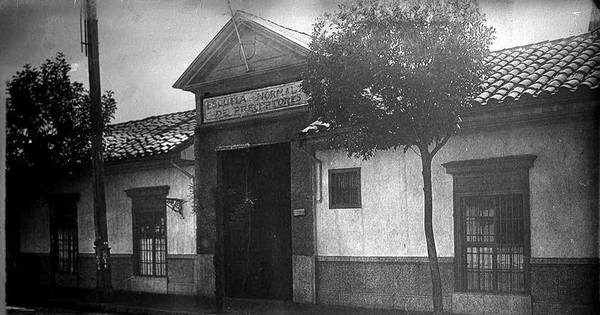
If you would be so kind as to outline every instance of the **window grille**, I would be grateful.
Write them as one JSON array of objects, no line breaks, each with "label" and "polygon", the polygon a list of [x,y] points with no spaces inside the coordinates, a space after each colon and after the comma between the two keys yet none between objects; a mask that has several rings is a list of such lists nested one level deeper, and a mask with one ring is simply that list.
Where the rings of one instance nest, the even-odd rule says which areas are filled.
[{"label": "window grille", "polygon": [[167,228],[166,223],[167,197],[169,190],[169,186],[156,186],[152,187],[142,187],[129,189],[125,191],[132,200],[134,268],[134,275],[153,277],[163,277],[167,275]]},{"label": "window grille", "polygon": [[77,228],[57,228],[56,232],[57,244],[57,271],[65,273],[77,273],[77,258],[78,254],[77,241]]},{"label": "window grille", "polygon": [[135,230],[137,264],[137,274],[143,276],[166,276],[166,227],[164,210],[160,212],[139,212],[135,214]]},{"label": "window grille", "polygon": [[339,169],[329,170],[329,208],[333,209],[338,208],[361,208],[361,187],[360,168],[350,168],[348,169]]},{"label": "window grille", "polygon": [[467,291],[500,292],[519,293],[525,292],[525,274],[524,253],[525,237],[523,204],[524,199],[522,194],[506,194],[502,195],[474,196],[462,197],[460,201],[461,215],[463,219],[463,255],[465,272],[464,287]]},{"label": "window grille", "polygon": [[54,272],[63,273],[78,273],[78,246],[77,213],[77,206],[78,194],[60,194],[53,196],[51,214],[51,250],[52,268]]}]

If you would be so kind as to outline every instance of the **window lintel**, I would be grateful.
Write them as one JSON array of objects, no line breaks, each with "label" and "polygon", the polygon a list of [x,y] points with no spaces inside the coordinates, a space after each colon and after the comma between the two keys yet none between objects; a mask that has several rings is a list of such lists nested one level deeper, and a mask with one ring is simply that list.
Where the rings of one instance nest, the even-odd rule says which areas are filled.
[{"label": "window lintel", "polygon": [[529,154],[517,155],[483,159],[474,159],[470,160],[454,161],[442,164],[448,174],[456,175],[460,175],[472,173],[487,173],[489,172],[518,170],[520,171],[527,170],[531,168],[537,156]]},{"label": "window lintel", "polygon": [[167,196],[169,191],[169,186],[165,185],[161,186],[146,187],[134,188],[126,190],[125,191],[129,198],[140,198],[150,196]]},{"label": "window lintel", "polygon": [[328,173],[333,174],[343,173],[360,172],[361,167],[351,167],[347,168],[333,168],[328,170]]}]

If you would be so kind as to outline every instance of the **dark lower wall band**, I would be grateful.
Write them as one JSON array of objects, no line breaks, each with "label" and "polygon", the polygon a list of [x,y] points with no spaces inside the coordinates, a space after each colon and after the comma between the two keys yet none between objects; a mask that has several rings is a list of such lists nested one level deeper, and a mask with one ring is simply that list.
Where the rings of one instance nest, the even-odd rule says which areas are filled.
[{"label": "dark lower wall band", "polygon": [[[318,256],[317,261],[317,302],[324,304],[349,305],[386,308],[418,310],[431,310],[431,284],[427,257],[359,257],[337,256]],[[533,314],[589,314],[598,310],[598,260],[594,258],[532,258],[530,266],[531,274],[531,296]],[[441,272],[445,309],[451,309],[451,297],[454,291],[453,283],[454,269],[452,257],[439,258],[440,274]]]},{"label": "dark lower wall band", "polygon": [[[431,287],[427,257],[367,257],[319,256],[316,260],[316,275],[317,303],[369,307],[420,310],[428,310],[431,306]],[[598,312],[598,258],[532,258],[530,262],[531,280],[531,301],[533,314],[593,314]],[[95,287],[95,259],[93,254],[79,254],[79,274],[75,277],[50,275],[50,260],[48,254],[22,254],[19,261],[21,271],[19,277],[22,286],[28,290],[51,286],[53,281],[56,286],[91,288]],[[166,291],[171,294],[195,294],[194,265],[196,255],[168,255],[169,286]],[[112,254],[113,287],[118,290],[131,290],[128,284],[133,276],[132,256],[128,254]],[[453,282],[453,257],[439,258],[443,289],[445,308],[449,311],[452,306]]]}]

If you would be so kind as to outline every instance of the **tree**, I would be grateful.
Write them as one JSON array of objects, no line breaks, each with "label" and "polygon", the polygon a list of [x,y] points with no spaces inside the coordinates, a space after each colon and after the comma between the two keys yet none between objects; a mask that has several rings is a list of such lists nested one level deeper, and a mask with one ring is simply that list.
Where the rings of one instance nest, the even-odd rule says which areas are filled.
[{"label": "tree", "polygon": [[436,315],[443,312],[441,284],[432,221],[432,198],[431,167],[432,159],[458,128],[461,113],[468,109],[474,96],[479,92],[486,69],[484,60],[489,53],[489,46],[493,38],[493,29],[484,25],[484,18],[473,1],[465,0],[431,1],[407,0],[355,0],[340,5],[334,14],[326,14],[314,25],[312,41],[303,78],[303,89],[310,96],[308,101],[311,111],[321,122],[329,124],[331,148],[344,148],[349,156],[371,158],[377,151],[403,148],[404,153],[411,148],[421,159],[424,196],[424,225],[433,291],[433,305]]},{"label": "tree", "polygon": [[[11,240],[8,257],[17,257],[19,236],[19,212],[24,202],[28,201],[34,193],[44,194],[57,179],[76,175],[85,167],[91,166],[91,138],[92,132],[89,94],[80,82],[71,82],[69,75],[71,68],[62,53],[58,53],[53,59],[48,59],[38,68],[26,65],[7,82],[7,127],[6,131],[7,145],[7,238]],[[110,90],[101,97],[104,113],[102,122],[105,127],[113,117],[117,105]],[[20,289],[21,281],[13,274],[14,282],[6,284],[14,288]],[[10,266],[16,266],[16,261],[9,261]],[[8,274],[18,272],[14,267]],[[22,288],[28,290],[32,288]]]},{"label": "tree", "polygon": [[[84,165],[89,165],[91,156],[91,127],[89,94],[80,82],[71,82],[69,75],[71,68],[62,53],[58,53],[53,59],[48,59],[38,68],[26,65],[14,75],[11,81],[7,82],[7,169],[10,175],[35,174],[37,178],[51,178],[73,174]],[[117,106],[112,91],[107,91],[102,98],[105,127],[113,117]]]}]

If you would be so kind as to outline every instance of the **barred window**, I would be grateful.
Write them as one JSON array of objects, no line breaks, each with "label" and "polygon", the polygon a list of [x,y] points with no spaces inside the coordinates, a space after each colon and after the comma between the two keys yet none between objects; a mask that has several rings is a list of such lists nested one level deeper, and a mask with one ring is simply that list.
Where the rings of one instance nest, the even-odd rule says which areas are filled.
[{"label": "barred window", "polygon": [[57,246],[57,261],[57,271],[64,273],[77,273],[77,258],[78,254],[77,241],[77,227],[72,228],[57,228],[56,232]]},{"label": "barred window", "polygon": [[74,194],[55,195],[52,210],[52,248],[55,271],[62,273],[77,273],[78,269],[78,242],[77,219],[77,204],[78,195]]},{"label": "barred window", "polygon": [[524,235],[523,196],[519,194],[507,194],[503,195],[461,197],[461,215],[464,226],[463,231],[464,253],[466,281],[466,291],[509,292],[521,293],[525,291],[524,262]]},{"label": "barred window", "polygon": [[125,191],[132,198],[133,234],[134,266],[134,270],[135,274],[140,276],[163,277],[167,275],[167,261],[166,257],[167,251],[166,198],[169,188],[168,186],[160,186],[156,187],[136,188]]},{"label": "barred window", "polygon": [[166,233],[165,214],[163,210],[160,212],[137,212],[135,215],[136,245],[137,267],[138,275],[147,276],[166,276]]},{"label": "barred window", "polygon": [[537,157],[533,155],[518,155],[497,158],[457,161],[443,164],[449,174],[453,174],[454,206],[455,272],[455,286],[457,291],[470,292],[527,293],[530,289],[529,281],[530,277],[528,260],[530,256],[529,233],[529,171]]},{"label": "barred window", "polygon": [[361,208],[361,187],[360,168],[347,168],[345,169],[333,169],[329,170],[329,209],[350,208]]}]

